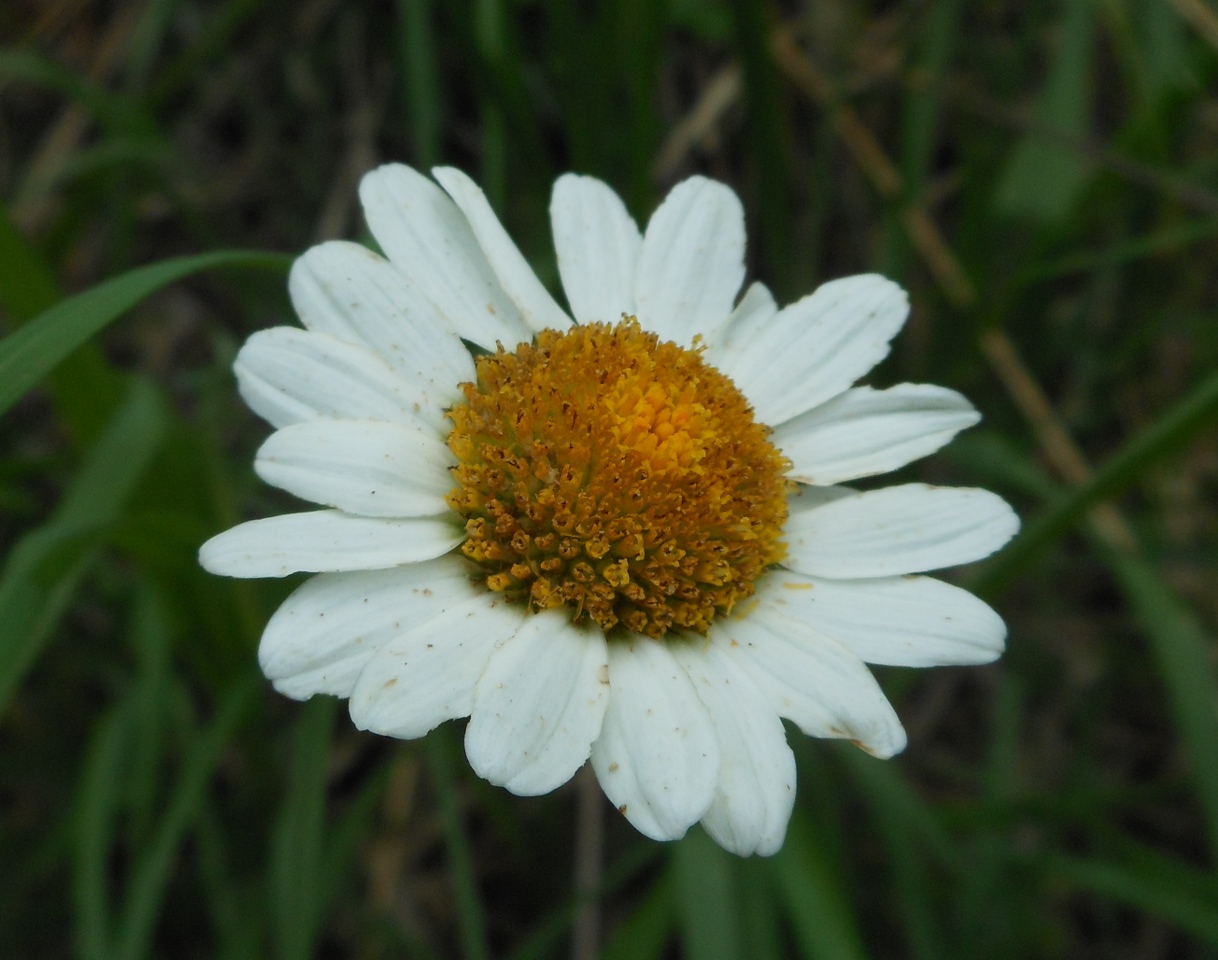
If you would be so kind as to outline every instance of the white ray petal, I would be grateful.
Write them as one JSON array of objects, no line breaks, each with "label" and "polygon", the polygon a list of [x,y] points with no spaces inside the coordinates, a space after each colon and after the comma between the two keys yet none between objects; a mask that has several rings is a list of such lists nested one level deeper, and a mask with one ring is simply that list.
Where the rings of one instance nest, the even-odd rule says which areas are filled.
[{"label": "white ray petal", "polygon": [[783,565],[799,572],[834,579],[850,579],[914,573],[976,561],[994,552],[1012,537],[1020,523],[1008,504],[997,495],[981,489],[933,487],[923,484],[904,484],[841,498],[814,509],[791,514],[784,531],[789,551]]},{"label": "white ray petal", "polygon": [[484,588],[471,583],[467,564],[458,556],[451,555],[386,570],[320,574],[309,579],[286,599],[265,627],[257,654],[262,671],[281,693],[300,700],[319,693],[347,698],[367,660],[392,638],[472,596],[485,594]]},{"label": "white ray petal", "polygon": [[625,314],[635,314],[634,281],[642,240],[639,229],[616,193],[601,181],[591,177],[565,174],[554,183],[550,211],[559,271],[565,292],[575,318],[580,323],[600,322],[615,323]]},{"label": "white ray petal", "polygon": [[459,544],[466,537],[463,528],[453,520],[432,518],[390,519],[355,517],[333,509],[281,515],[243,523],[211,538],[199,550],[199,563],[211,573],[242,578],[281,577],[298,572],[334,572],[367,569],[380,569],[437,558]]},{"label": "white ray petal", "polygon": [[607,797],[638,830],[656,840],[677,839],[706,813],[712,801],[720,763],[718,740],[708,712],[665,644],[643,637],[609,644],[610,697],[600,737],[593,746],[591,757],[597,777]]},{"label": "white ray petal", "polygon": [[422,623],[407,625],[402,633],[382,646],[364,667],[355,684],[349,703],[350,715],[356,726],[376,733],[406,739],[420,737],[447,720],[468,716],[472,708],[474,688],[496,646],[504,642],[520,625],[527,612],[520,605],[509,605],[496,595],[481,589],[477,595],[451,606]]},{"label": "white ray petal", "polygon": [[289,327],[276,327],[254,333],[241,348],[233,365],[241,395],[253,411],[277,428],[319,418],[346,419],[373,419],[410,423],[421,417],[441,429],[446,425],[442,407],[449,401],[438,402],[421,384],[399,375],[370,349],[339,340],[328,334]]},{"label": "white ray petal", "polygon": [[774,605],[792,617],[833,638],[867,663],[920,667],[991,662],[1003,652],[1006,633],[1004,622],[988,605],[964,589],[924,576],[885,577],[857,580],[833,580],[806,576],[779,568],[772,571],[758,582],[757,603]]},{"label": "white ray petal", "polygon": [[454,461],[449,449],[432,428],[373,420],[315,420],[282,428],[270,436],[256,454],[255,470],[265,481],[312,502],[332,506],[354,515],[378,517],[436,516],[449,511],[444,498],[454,485],[448,469]]},{"label": "white ray petal", "polygon": [[474,362],[456,332],[418,291],[387,261],[363,246],[345,241],[331,241],[312,248],[296,260],[289,277],[289,293],[305,326],[370,348],[398,372],[447,404],[461,399],[458,383],[474,380]]},{"label": "white ray petal", "polygon": [[593,741],[599,736],[609,695],[606,642],[599,627],[576,627],[567,610],[549,610],[527,616],[518,631],[494,652],[475,689],[471,720],[466,730],[465,747],[472,769],[480,776],[519,795],[541,795],[565,784],[588,759]]},{"label": "white ray petal", "polygon": [[722,847],[741,856],[773,854],[781,846],[794,803],[796,784],[795,762],[777,712],[727,650],[725,641],[712,637],[712,641],[673,645],[674,655],[689,677],[714,722],[720,748],[721,764],[713,801],[701,822],[708,832]]},{"label": "white ray petal", "polygon": [[774,428],[843,392],[887,355],[890,341],[904,323],[908,312],[908,297],[900,287],[879,275],[861,275],[828,282],[809,295],[779,311],[772,321],[756,328],[752,336],[738,344],[738,351],[724,370],[753,404],[758,420]]},{"label": "white ray petal", "polygon": [[501,286],[515,304],[524,323],[536,333],[546,329],[562,330],[568,327],[571,321],[542,284],[491,208],[483,192],[471,178],[455,167],[434,168],[432,174],[461,210]]},{"label": "white ray petal", "polygon": [[463,337],[491,351],[499,340],[508,348],[532,336],[515,305],[501,287],[465,217],[449,196],[426,176],[402,164],[387,164],[367,173],[360,182],[359,194],[370,230],[392,263],[432,304],[440,317]]},{"label": "white ray petal", "polygon": [[701,334],[709,342],[717,341],[732,311],[734,301],[744,279],[745,231],[743,209],[734,191],[724,184],[695,175],[674,187],[652,216],[644,234],[635,283],[635,300],[641,325],[680,346],[689,347],[695,334]]},{"label": "white ray petal", "polygon": [[953,390],[927,384],[902,384],[879,392],[869,387],[850,389],[816,408],[777,427],[771,440],[793,464],[789,477],[810,484],[831,484],[892,471],[931,453],[948,443],[958,432],[980,421],[980,416],[969,401]]}]

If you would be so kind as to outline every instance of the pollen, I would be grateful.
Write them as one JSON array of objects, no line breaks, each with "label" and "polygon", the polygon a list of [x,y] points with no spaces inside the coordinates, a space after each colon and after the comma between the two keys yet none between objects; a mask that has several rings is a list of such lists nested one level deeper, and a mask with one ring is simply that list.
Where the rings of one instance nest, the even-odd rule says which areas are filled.
[{"label": "pollen", "polygon": [[563,332],[548,330],[510,352],[500,349],[476,360],[476,382],[462,384],[465,401],[447,412],[454,425],[447,442],[457,461],[448,504],[466,519],[463,551],[477,566],[487,588],[538,610],[566,605],[576,621],[594,621],[607,634],[622,629],[660,639],[669,629],[706,633],[713,619],[753,593],[755,578],[786,555],[781,533],[787,515],[788,465],[732,381],[703,360],[701,349],[685,349],[642,330],[634,317],[626,317],[618,324],[584,324]]}]

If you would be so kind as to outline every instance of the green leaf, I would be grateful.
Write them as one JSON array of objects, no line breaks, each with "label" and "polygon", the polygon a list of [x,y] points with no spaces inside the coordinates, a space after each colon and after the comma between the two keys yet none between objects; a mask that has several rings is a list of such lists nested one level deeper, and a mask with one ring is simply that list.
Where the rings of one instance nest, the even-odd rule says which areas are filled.
[{"label": "green leaf", "polygon": [[675,924],[674,885],[673,871],[671,867],[653,883],[645,899],[622,921],[603,951],[604,960],[658,960],[663,956]]},{"label": "green leaf", "polygon": [[987,564],[981,576],[969,586],[975,592],[993,596],[1009,586],[1020,573],[1029,568],[1041,553],[1082,520],[1090,507],[1121,492],[1133,483],[1144,469],[1166,459],[1202,431],[1213,428],[1218,421],[1218,373],[1208,378],[1154,423],[1131,440],[1097,470],[1089,482],[1062,495],[1047,511],[1028,523],[1011,544]]},{"label": "green leaf", "polygon": [[739,894],[732,857],[719,847],[702,830],[693,830],[673,850],[673,865],[684,949],[682,954],[690,960],[738,960],[742,955],[743,944]]},{"label": "green leaf", "polygon": [[[1089,175],[1086,164],[1075,147],[1053,142],[1051,133],[1033,129],[1016,148],[996,191],[995,204],[999,212],[1044,222],[1055,221],[1066,215]],[[1088,135],[1092,106],[1092,15],[1089,3],[1079,0],[1065,5],[1054,63],[1040,97],[1036,115],[1042,125],[1067,137],[1081,139]]]},{"label": "green leaf", "polygon": [[1218,947],[1218,907],[1211,878],[1191,870],[1173,859],[1149,852],[1140,863],[1122,863],[1060,854],[1051,856],[1047,865],[1049,875],[1102,896],[1128,904],[1137,911],[1159,917],[1190,934]]},{"label": "green leaf", "polygon": [[1169,705],[1182,739],[1208,826],[1211,850],[1218,859],[1218,686],[1211,657],[1212,644],[1191,611],[1174,595],[1149,564],[1135,556],[1107,552],[1105,559],[1117,577],[1126,597],[1150,639],[1159,672],[1167,689]]},{"label": "green leaf", "polygon": [[323,870],[322,846],[325,824],[326,772],[330,754],[330,744],[337,699],[319,696],[304,706],[297,721],[287,790],[273,837],[270,867],[271,897],[275,934],[275,953],[283,960],[306,960],[314,955],[316,937],[321,925]]},{"label": "green leaf", "polygon": [[137,268],[65,300],[40,315],[0,342],[0,416],[4,413],[28,390],[34,386],[75,349],[149,295],[182,278],[201,271],[224,266],[241,266],[260,269],[285,270],[288,261],[284,255],[246,251],[221,251],[161,262]]},{"label": "green leaf", "polygon": [[0,714],[39,652],[45,640],[73,598],[77,586],[96,553],[92,548],[103,531],[116,519],[151,462],[165,429],[166,413],[151,384],[136,379],[129,398],[98,440],[50,521],[21,538],[10,553],[0,574]]},{"label": "green leaf", "polygon": [[867,956],[859,929],[843,884],[843,873],[833,859],[808,816],[797,808],[792,817],[783,849],[770,860],[774,884],[803,956],[817,960],[863,960]]},{"label": "green leaf", "polygon": [[255,699],[254,692],[261,687],[262,676],[252,669],[225,691],[208,726],[199,732],[191,744],[152,839],[135,865],[132,880],[123,900],[125,906],[112,960],[135,960],[147,956],[161,905],[166,897],[178,851],[189,829],[202,810],[209,782],[229,743]]}]

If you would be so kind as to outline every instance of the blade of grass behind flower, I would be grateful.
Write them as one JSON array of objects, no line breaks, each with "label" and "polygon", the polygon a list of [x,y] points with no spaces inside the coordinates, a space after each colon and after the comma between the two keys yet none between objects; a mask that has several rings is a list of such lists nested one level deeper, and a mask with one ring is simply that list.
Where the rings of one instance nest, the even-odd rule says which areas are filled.
[{"label": "blade of grass behind flower", "polygon": [[716,844],[700,829],[694,829],[676,844],[672,852],[673,872],[675,878],[678,914],[683,947],[682,955],[692,960],[738,960],[743,954],[743,922],[739,910],[741,900],[734,864],[727,853]]},{"label": "blade of grass behind flower", "polygon": [[0,342],[0,415],[6,412],[24,393],[35,385],[75,349],[142,300],[163,287],[194,273],[223,266],[239,266],[261,269],[286,270],[289,262],[284,255],[247,251],[219,251],[175,259],[139,267],[103,282],[52,307]]},{"label": "blade of grass behind flower", "polygon": [[326,775],[337,699],[317,696],[304,705],[296,722],[287,787],[272,839],[269,870],[274,941],[273,953],[282,960],[306,960],[314,954],[316,937],[321,925],[323,873],[327,868],[322,856],[325,822]]},{"label": "blade of grass behind flower", "polygon": [[808,815],[797,806],[790,823],[784,847],[767,862],[771,869],[774,887],[803,956],[814,960],[864,960],[867,955],[843,882],[843,873],[831,856]]},{"label": "blade of grass behind flower", "polygon": [[[109,366],[97,345],[84,344],[50,375],[48,385],[59,420],[76,440],[87,442],[96,438],[121,399],[122,386],[120,378]],[[0,201],[0,304],[7,308],[9,318],[15,326],[20,326],[54,305],[63,298],[56,279],[43,259],[13,222],[5,205]]]},{"label": "blade of grass behind flower", "polygon": [[[1067,212],[1090,175],[1084,161],[1067,147],[1049,141],[1043,133],[1035,130],[1026,135],[1015,151],[997,186],[994,202],[999,212],[1043,222],[1057,221]],[[1057,50],[1038,103],[1038,118],[1047,126],[1083,139],[1089,132],[1093,95],[1091,87],[1093,34],[1091,5],[1087,3],[1064,4],[1058,29]]]},{"label": "blade of grass behind flower", "polygon": [[93,545],[105,527],[116,519],[151,462],[165,430],[166,414],[153,388],[143,380],[135,380],[128,401],[109,424],[77,474],[58,509],[47,523],[22,537],[10,552],[0,575],[0,714],[70,601],[94,554]]},{"label": "blade of grass behind flower", "polygon": [[210,723],[193,736],[165,807],[165,811],[152,834],[152,839],[134,866],[131,881],[123,901],[125,906],[112,956],[113,960],[137,960],[149,954],[156,922],[171,881],[175,859],[191,825],[201,812],[208,784],[226,748],[255,699],[254,694],[261,684],[261,675],[252,670],[234,681],[220,698]]},{"label": "blade of grass behind flower", "polygon": [[82,960],[105,960],[109,957],[112,920],[110,896],[112,885],[110,861],[126,745],[132,719],[129,701],[121,701],[100,720],[86,754],[83,776],[77,796],[73,889],[74,901],[74,933]]},{"label": "blade of grass behind flower", "polygon": [[751,960],[786,960],[786,946],[783,941],[779,906],[772,882],[772,877],[763,860],[753,857],[740,861],[736,866],[737,890],[741,900],[740,912],[743,920],[743,933],[746,949],[743,956]]},{"label": "blade of grass behind flower", "polygon": [[1148,563],[1138,557],[1103,550],[1102,555],[1117,579],[1126,598],[1150,640],[1157,667],[1167,689],[1169,704],[1188,758],[1206,821],[1212,855],[1218,860],[1218,686],[1211,657],[1212,641],[1207,639],[1192,611],[1176,597]]},{"label": "blade of grass behind flower", "polygon": [[871,821],[878,837],[882,840],[892,868],[894,897],[905,922],[904,928],[911,957],[921,960],[937,960],[949,954],[934,903],[935,881],[927,861],[931,855],[952,867],[957,865],[958,853],[953,842],[929,808],[892,765],[852,748],[841,753],[847,767],[859,783],[859,794],[872,810]]},{"label": "blade of grass behind flower", "polygon": [[1147,850],[1135,861],[1122,862],[1058,853],[1050,854],[1044,866],[1047,875],[1060,883],[1087,890],[1107,899],[1126,904],[1139,912],[1156,916],[1213,946],[1218,946],[1218,902],[1212,877],[1189,869],[1172,858]]},{"label": "blade of grass behind flower", "polygon": [[1204,380],[1183,399],[1137,435],[1100,466],[1088,482],[1071,490],[1025,526],[1013,542],[987,564],[980,576],[968,586],[976,592],[992,597],[1001,593],[1049,547],[1085,517],[1088,508],[1121,492],[1134,483],[1145,469],[1164,461],[1199,434],[1218,423],[1218,373]]},{"label": "blade of grass behind flower", "polygon": [[671,866],[652,883],[647,896],[620,924],[603,951],[603,960],[658,960],[663,956],[676,925],[675,888],[674,870]]},{"label": "blade of grass behind flower", "polygon": [[449,752],[456,749],[447,730],[441,729],[430,734],[425,741],[428,752],[429,767],[445,830],[449,868],[455,890],[461,938],[466,960],[490,960],[490,952],[485,929],[484,912],[478,888],[473,858],[456,792]]},{"label": "blade of grass behind flower", "polygon": [[435,8],[433,0],[397,0],[398,38],[398,61],[408,125],[417,163],[420,168],[429,169],[441,162],[441,120],[443,109],[438,78],[435,30]]},{"label": "blade of grass behind flower", "polygon": [[811,271],[811,263],[802,262],[799,248],[794,242],[791,199],[788,185],[791,181],[787,159],[790,147],[788,124],[780,94],[780,83],[769,47],[771,6],[750,0],[732,0],[730,5],[734,23],[733,34],[743,69],[748,128],[756,164],[754,187],[758,201],[760,237],[764,265],[761,270],[782,303],[792,299],[798,286]]}]

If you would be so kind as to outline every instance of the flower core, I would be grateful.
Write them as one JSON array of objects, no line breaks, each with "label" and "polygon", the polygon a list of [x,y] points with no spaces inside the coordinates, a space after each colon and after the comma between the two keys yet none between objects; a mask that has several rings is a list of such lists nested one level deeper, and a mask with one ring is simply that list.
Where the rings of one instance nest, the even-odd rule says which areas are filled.
[{"label": "flower core", "polygon": [[714,617],[753,592],[754,579],[786,555],[781,533],[787,515],[788,463],[767,438],[769,429],[755,421],[750,406],[731,380],[703,361],[700,349],[687,350],[642,330],[634,317],[615,324],[596,323],[540,333],[533,342],[477,358],[477,382],[461,384],[466,400],[448,411],[454,426],[447,443],[458,461],[447,503],[467,520],[463,553],[479,565],[489,588],[539,609],[569,605],[577,621],[590,619],[608,633],[617,626],[656,638],[679,627],[705,633]]}]

